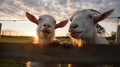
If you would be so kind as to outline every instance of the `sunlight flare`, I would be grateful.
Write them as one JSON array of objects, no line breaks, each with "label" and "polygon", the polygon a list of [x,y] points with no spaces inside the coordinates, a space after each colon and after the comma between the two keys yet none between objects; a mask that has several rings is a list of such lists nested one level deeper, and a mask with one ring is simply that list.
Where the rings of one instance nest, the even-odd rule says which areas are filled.
[{"label": "sunlight flare", "polygon": [[36,32],[32,31],[28,33],[28,36],[33,36],[34,37],[33,41],[34,39],[33,43],[35,44],[38,44],[38,37]]}]

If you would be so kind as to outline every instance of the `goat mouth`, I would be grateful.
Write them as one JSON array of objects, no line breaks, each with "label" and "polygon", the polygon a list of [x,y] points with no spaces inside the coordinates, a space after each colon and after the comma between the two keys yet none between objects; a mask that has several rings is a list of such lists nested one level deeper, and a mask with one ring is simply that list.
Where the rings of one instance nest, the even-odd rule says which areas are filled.
[{"label": "goat mouth", "polygon": [[73,37],[76,37],[84,32],[82,31],[78,32],[72,32],[69,34]]},{"label": "goat mouth", "polygon": [[42,30],[42,32],[46,34],[50,34],[51,32],[48,30]]}]

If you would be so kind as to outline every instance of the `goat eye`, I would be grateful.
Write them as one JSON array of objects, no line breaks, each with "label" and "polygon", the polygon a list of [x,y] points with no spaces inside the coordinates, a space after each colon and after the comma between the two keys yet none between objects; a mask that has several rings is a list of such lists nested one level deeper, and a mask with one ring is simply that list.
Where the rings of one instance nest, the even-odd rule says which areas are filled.
[{"label": "goat eye", "polygon": [[73,18],[70,18],[70,20],[71,22]]},{"label": "goat eye", "polygon": [[90,16],[89,14],[87,18],[89,18],[93,19],[93,17],[90,13]]},{"label": "goat eye", "polygon": [[38,19],[41,20],[41,18]]},{"label": "goat eye", "polygon": [[56,21],[53,22],[56,24]]}]

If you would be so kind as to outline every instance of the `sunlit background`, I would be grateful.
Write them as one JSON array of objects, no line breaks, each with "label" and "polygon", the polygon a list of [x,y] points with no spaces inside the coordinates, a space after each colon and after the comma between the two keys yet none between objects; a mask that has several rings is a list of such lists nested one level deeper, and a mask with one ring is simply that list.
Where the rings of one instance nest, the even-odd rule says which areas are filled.
[{"label": "sunlit background", "polygon": [[[7,35],[24,36],[36,36],[36,29],[37,25],[29,21],[28,20],[25,15],[25,12],[29,12],[38,18],[41,15],[45,14],[49,14],[53,16],[54,16],[57,21],[57,23],[65,19],[69,19],[72,14],[77,10],[88,9],[95,9],[101,12],[104,12],[110,9],[115,9],[114,13],[108,17],[116,17],[120,16],[120,0],[0,0],[0,23],[2,23],[2,34]],[[109,34],[113,31],[116,31],[117,25],[117,19],[115,18],[109,19],[109,18],[105,20],[101,22],[100,21],[100,25],[102,25],[106,30]],[[64,28],[58,29],[56,31],[56,36],[65,36],[67,35],[70,22]]]}]

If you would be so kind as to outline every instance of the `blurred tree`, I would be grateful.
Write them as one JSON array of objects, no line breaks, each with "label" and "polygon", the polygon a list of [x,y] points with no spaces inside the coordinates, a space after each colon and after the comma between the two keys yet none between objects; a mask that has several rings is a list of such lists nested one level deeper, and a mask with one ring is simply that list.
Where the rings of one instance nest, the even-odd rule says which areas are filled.
[{"label": "blurred tree", "polygon": [[96,25],[97,33],[106,37],[106,36],[110,36],[109,35],[106,31],[105,28],[98,24]]},{"label": "blurred tree", "polygon": [[114,40],[115,40],[116,36],[116,32],[112,31],[111,34],[111,39]]}]

